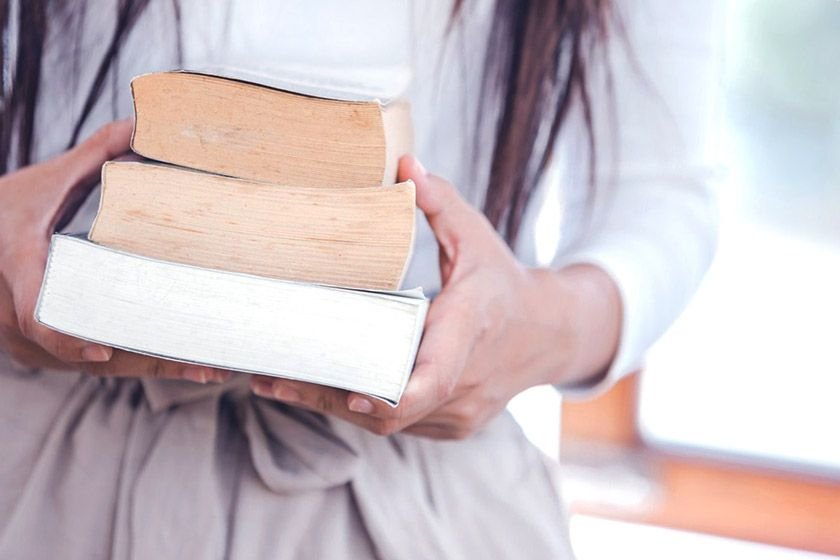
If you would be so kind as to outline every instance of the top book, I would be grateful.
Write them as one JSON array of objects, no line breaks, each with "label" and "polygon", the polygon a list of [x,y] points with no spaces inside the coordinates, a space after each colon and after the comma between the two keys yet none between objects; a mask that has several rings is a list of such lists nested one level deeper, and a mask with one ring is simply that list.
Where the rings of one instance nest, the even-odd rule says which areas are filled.
[{"label": "top book", "polygon": [[131,81],[135,112],[135,126],[131,145],[134,152],[149,159],[234,177],[303,187],[388,185],[396,182],[398,159],[412,150],[412,132],[409,105],[402,101],[383,101],[373,98],[350,99],[346,96],[333,95],[326,89],[303,88],[299,91],[272,86],[236,78],[182,71],[144,74]]}]

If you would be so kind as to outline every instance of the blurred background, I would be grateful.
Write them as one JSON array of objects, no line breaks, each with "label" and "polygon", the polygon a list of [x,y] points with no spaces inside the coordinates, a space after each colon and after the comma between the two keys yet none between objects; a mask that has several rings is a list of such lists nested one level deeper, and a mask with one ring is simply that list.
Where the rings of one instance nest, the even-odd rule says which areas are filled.
[{"label": "blurred background", "polygon": [[[547,388],[529,391],[510,405],[534,443],[564,463],[563,490],[572,513],[572,537],[580,560],[621,557],[634,550],[648,558],[808,559],[840,556],[840,254],[840,2],[834,0],[732,0],[727,4],[721,115],[715,147],[725,168],[719,185],[721,216],[719,253],[699,292],[682,318],[650,352],[644,370],[594,402],[562,405],[562,426],[545,426],[546,414],[560,415],[560,399]],[[563,449],[557,448],[563,431]]]}]

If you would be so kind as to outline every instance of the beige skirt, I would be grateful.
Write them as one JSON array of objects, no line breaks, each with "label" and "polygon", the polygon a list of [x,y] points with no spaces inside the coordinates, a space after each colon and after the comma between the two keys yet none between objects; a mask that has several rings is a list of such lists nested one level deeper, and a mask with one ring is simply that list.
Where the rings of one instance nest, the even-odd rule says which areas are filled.
[{"label": "beige skirt", "polygon": [[0,353],[0,559],[275,559],[571,559],[566,522],[546,463],[507,413],[502,415],[474,437],[460,442],[440,442],[404,435],[378,437],[346,423],[250,395],[244,376],[217,387],[178,382],[102,379],[78,373],[16,371]]}]

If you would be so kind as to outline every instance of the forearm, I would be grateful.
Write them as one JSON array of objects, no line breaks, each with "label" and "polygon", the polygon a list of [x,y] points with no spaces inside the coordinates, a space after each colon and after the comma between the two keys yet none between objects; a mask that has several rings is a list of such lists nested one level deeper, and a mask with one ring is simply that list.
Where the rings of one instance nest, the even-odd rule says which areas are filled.
[{"label": "forearm", "polygon": [[528,271],[530,278],[525,311],[521,325],[528,363],[524,365],[538,382],[570,386],[595,383],[608,369],[617,351],[621,332],[621,300],[618,288],[610,277],[597,266],[581,264],[557,270],[540,268]]}]

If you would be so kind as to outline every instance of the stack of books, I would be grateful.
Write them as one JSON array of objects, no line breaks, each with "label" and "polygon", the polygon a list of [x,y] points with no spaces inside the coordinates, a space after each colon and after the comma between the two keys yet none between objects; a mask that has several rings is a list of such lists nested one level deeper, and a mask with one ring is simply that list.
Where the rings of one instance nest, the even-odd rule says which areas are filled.
[{"label": "stack of books", "polygon": [[36,320],[56,330],[109,346],[168,359],[244,372],[290,378],[342,388],[398,403],[412,370],[428,304],[421,290],[398,291],[412,252],[416,195],[412,181],[395,184],[398,158],[411,150],[411,126],[408,105],[402,102],[309,91],[203,73],[167,72],[140,76],[131,83],[136,117],[131,149],[147,161],[114,161],[103,165],[100,208],[88,238],[54,235],[36,312]]}]

